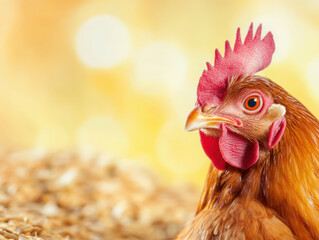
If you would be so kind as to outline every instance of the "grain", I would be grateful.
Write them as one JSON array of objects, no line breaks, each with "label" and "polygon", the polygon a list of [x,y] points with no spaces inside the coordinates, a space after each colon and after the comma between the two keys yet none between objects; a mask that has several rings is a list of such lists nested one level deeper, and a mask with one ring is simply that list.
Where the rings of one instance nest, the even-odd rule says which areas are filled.
[{"label": "grain", "polygon": [[171,188],[165,187],[154,173],[128,161],[115,159],[97,155],[85,156],[75,152],[70,152],[50,154],[43,152],[11,152],[1,151],[0,156],[1,161],[0,174],[0,239],[30,240],[63,239],[93,239],[120,240],[124,239],[135,240],[149,239],[156,240],[172,239],[181,229],[187,220],[192,218],[199,196],[199,192],[196,188],[186,185]]}]

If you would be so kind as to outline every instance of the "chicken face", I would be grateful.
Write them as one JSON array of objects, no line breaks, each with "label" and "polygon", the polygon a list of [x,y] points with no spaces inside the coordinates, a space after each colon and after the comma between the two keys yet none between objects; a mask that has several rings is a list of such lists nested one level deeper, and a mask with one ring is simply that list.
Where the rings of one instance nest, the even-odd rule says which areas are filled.
[{"label": "chicken face", "polygon": [[198,104],[194,110],[190,113],[185,125],[185,130],[190,131],[200,129],[201,143],[205,152],[217,169],[224,170],[228,164],[244,170],[249,168],[255,164],[259,157],[260,151],[266,151],[272,148],[278,143],[284,132],[285,126],[285,107],[279,104],[275,104],[271,95],[258,88],[258,82],[265,81],[264,79],[260,79],[254,76],[241,78],[235,77],[229,81],[224,100],[219,104],[213,104],[211,103],[202,105]]},{"label": "chicken face", "polygon": [[270,64],[275,49],[275,45],[272,34],[269,31],[263,39],[261,37],[262,27],[260,24],[255,34],[253,34],[253,24],[251,24],[243,44],[241,40],[240,30],[238,27],[235,43],[233,51],[228,41],[225,42],[225,54],[223,58],[216,48],[214,66],[207,62],[207,70],[205,70],[200,78],[197,90],[197,103],[196,107],[190,114],[186,122],[185,130],[189,131],[199,129],[202,145],[205,152],[212,161],[215,167],[223,171],[228,164],[241,169],[246,170],[252,166],[258,161],[261,151],[266,151],[274,147],[279,141],[284,131],[286,123],[284,117],[285,111],[285,107],[277,104],[274,100],[275,96],[271,94],[271,88],[267,89],[271,84],[271,81],[253,75],[266,67]]}]

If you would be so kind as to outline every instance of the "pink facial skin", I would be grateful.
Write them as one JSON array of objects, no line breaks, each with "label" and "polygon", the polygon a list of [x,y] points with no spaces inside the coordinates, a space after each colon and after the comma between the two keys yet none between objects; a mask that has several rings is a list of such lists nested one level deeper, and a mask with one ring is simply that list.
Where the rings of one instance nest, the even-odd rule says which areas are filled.
[{"label": "pink facial skin", "polygon": [[[219,105],[215,108],[217,115],[222,114],[239,118],[240,119],[245,119],[245,118],[250,116],[256,118],[262,118],[266,113],[268,109],[273,103],[273,102],[272,98],[268,96],[259,90],[252,89],[254,90],[245,91],[241,92],[239,96],[238,97],[234,99],[230,99],[226,97],[225,101],[220,105]],[[244,103],[245,100],[252,96],[259,96],[261,100],[261,108],[257,111],[250,111],[248,110],[243,107]]]},{"label": "pink facial skin", "polygon": [[[259,142],[256,140],[250,141],[236,132],[232,131],[231,127],[224,123],[220,123],[221,134],[219,137],[207,135],[206,133],[201,130],[200,132],[201,144],[206,154],[211,160],[214,166],[220,170],[225,170],[227,163],[231,166],[245,170],[251,167],[258,161],[259,155]],[[220,115],[234,119],[238,122],[242,122],[244,128],[245,126],[245,119],[259,119],[263,117],[273,102],[272,98],[257,90],[250,90],[252,91],[242,93],[237,99],[232,102],[216,107],[213,114]],[[268,148],[272,148],[280,141],[285,129],[285,118],[281,117],[272,124],[270,128],[268,143]],[[251,96],[259,96],[262,104],[258,110],[250,112],[242,106],[245,100]]]}]

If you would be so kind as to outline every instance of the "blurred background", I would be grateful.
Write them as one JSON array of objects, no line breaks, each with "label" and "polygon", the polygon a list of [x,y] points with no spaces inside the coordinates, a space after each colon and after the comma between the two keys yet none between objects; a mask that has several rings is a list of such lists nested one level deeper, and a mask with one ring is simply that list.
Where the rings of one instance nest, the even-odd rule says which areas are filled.
[{"label": "blurred background", "polygon": [[243,36],[247,32],[250,22],[255,22],[255,29],[259,23],[263,23],[263,34],[270,30],[274,33],[276,48],[272,64],[262,74],[281,85],[310,109],[315,115],[319,117],[319,0],[264,1],[248,0],[239,1],[221,0],[184,1],[116,0],[0,0],[0,145],[4,148],[27,151],[60,151],[73,149],[85,154],[101,153],[111,157],[116,157],[147,166],[162,176],[169,185],[186,181],[202,186],[210,162],[202,151],[197,132],[187,133],[183,131],[184,123],[196,100],[196,86],[207,61],[213,62],[213,54],[215,47],[224,52],[224,41],[228,39],[233,45],[237,27],[241,27]]}]

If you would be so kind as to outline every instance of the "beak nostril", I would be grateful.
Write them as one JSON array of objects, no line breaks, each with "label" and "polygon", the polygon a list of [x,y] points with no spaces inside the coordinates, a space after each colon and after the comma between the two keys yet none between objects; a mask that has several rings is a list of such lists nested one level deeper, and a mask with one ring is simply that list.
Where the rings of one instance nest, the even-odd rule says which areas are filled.
[{"label": "beak nostril", "polygon": [[208,106],[204,106],[201,110],[203,113],[210,114],[214,113],[215,109],[216,111],[217,106],[215,105],[212,106],[212,105]]}]

